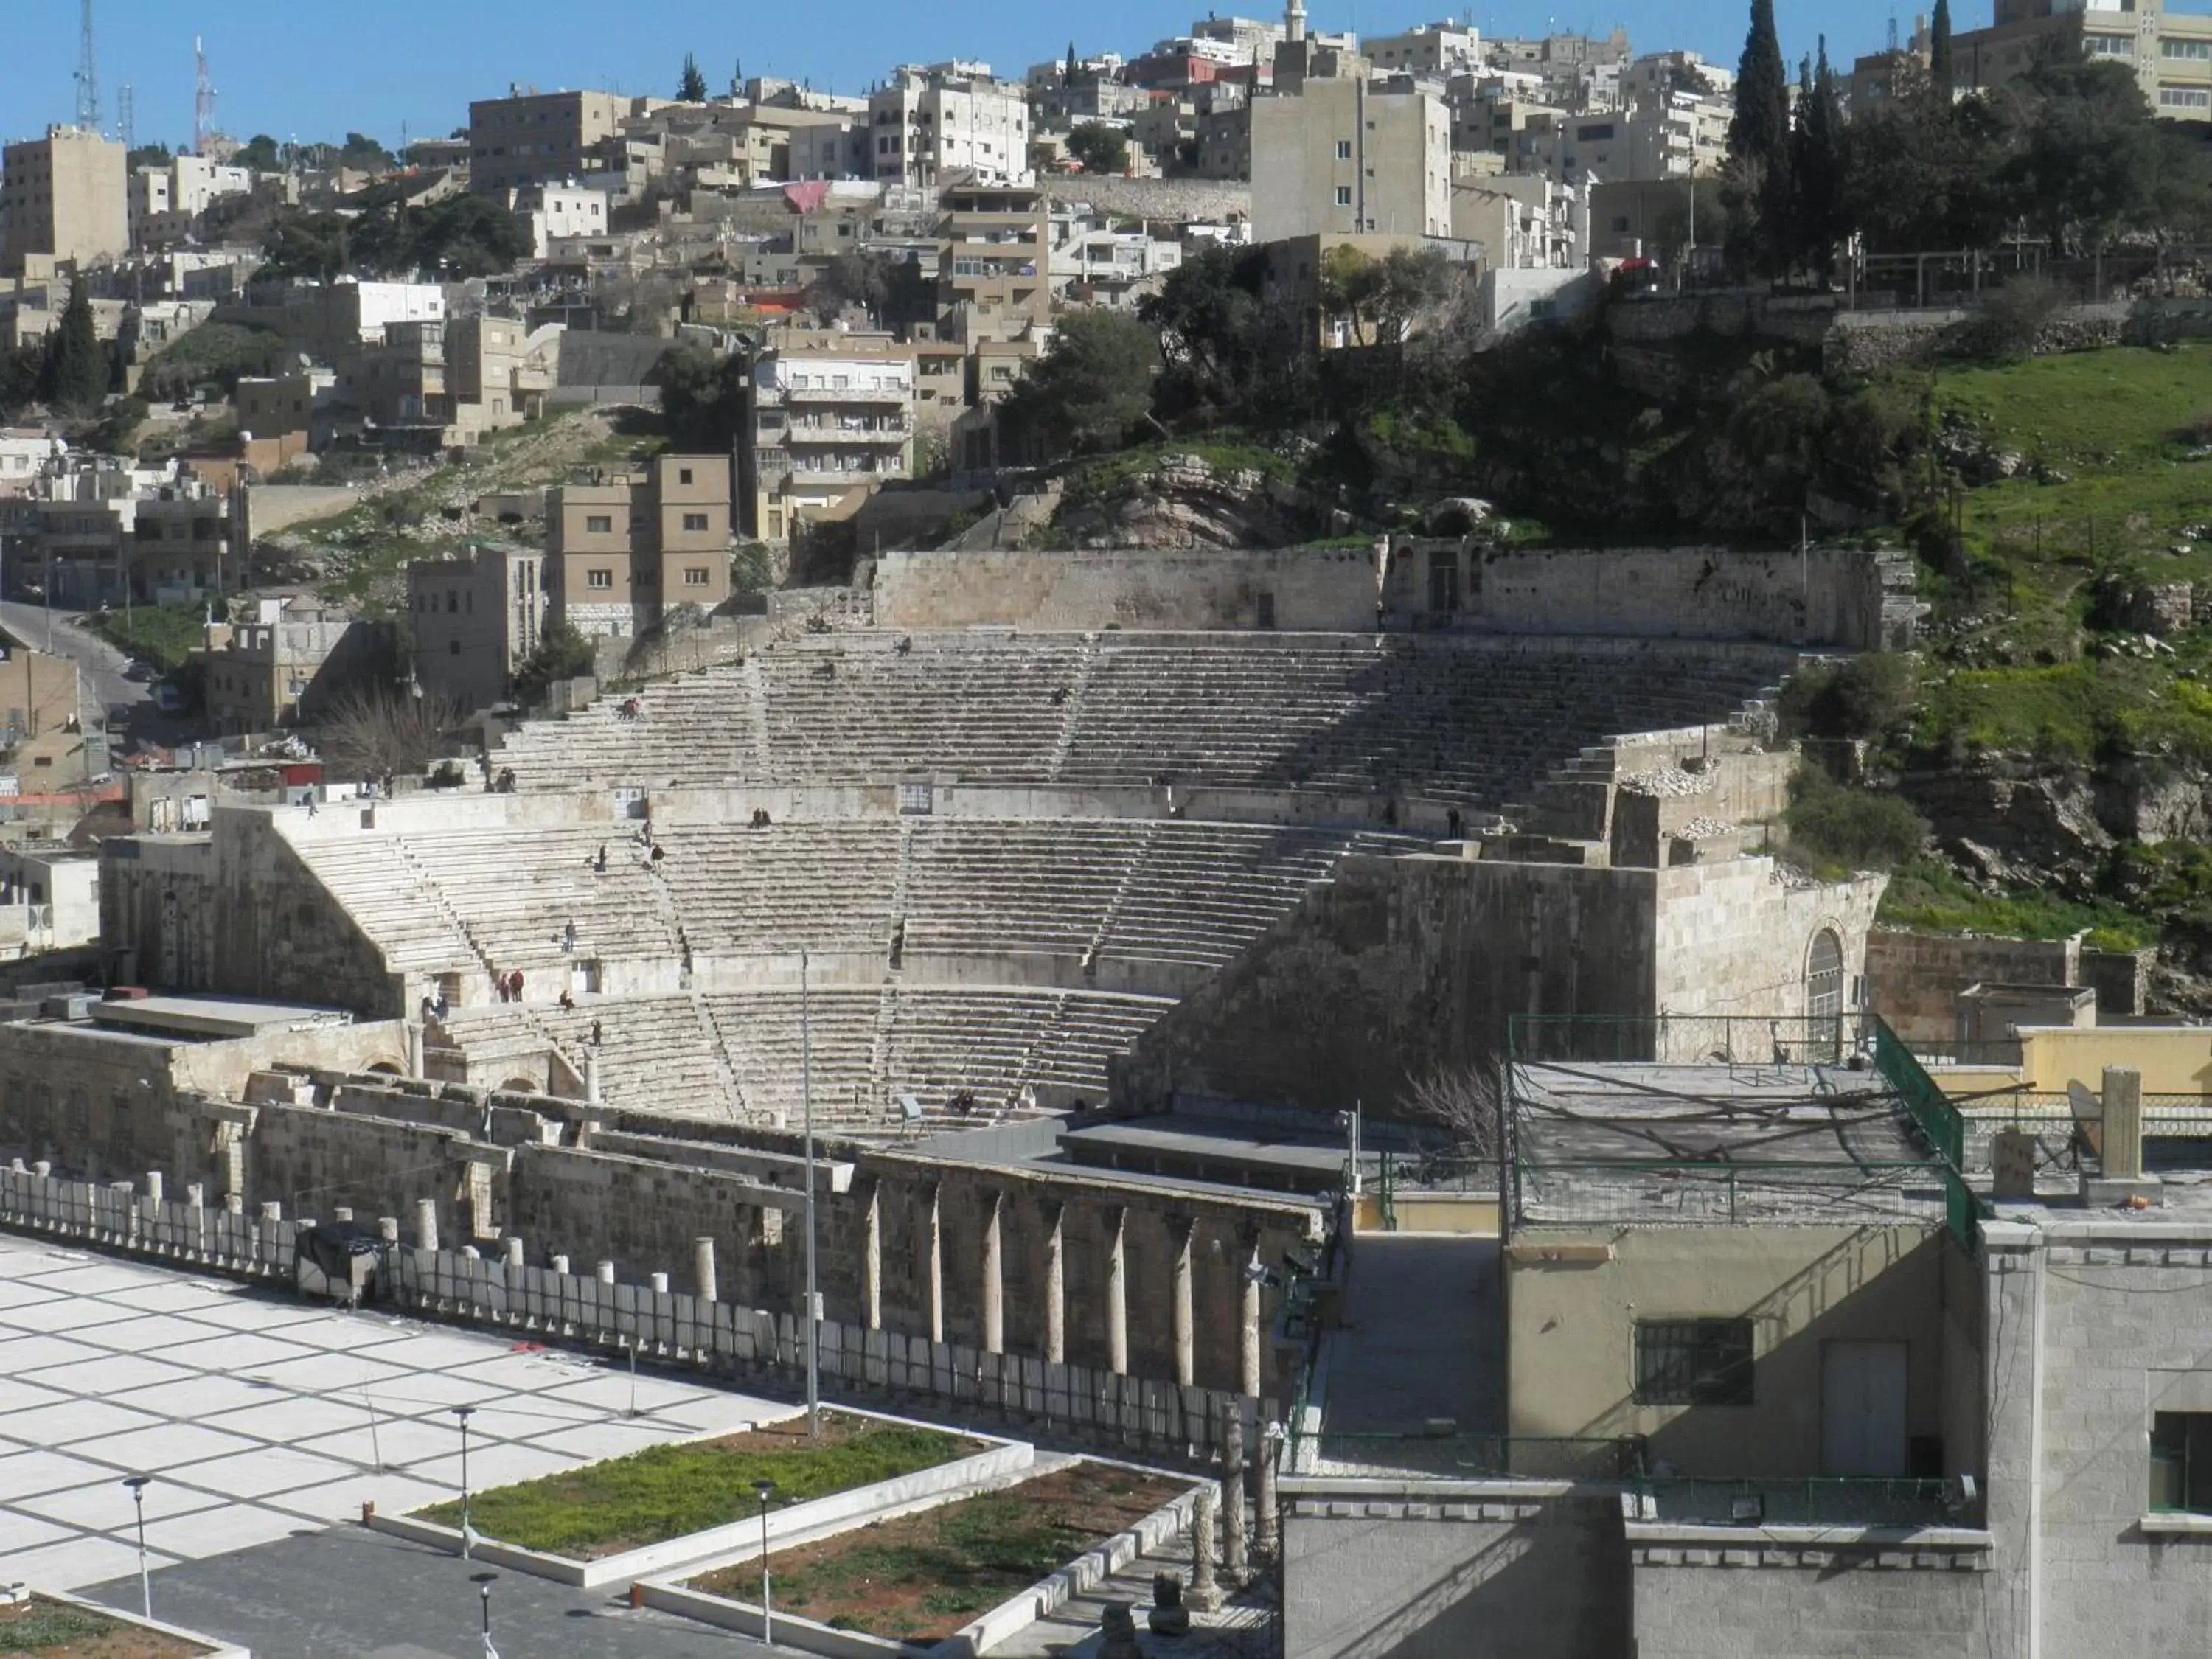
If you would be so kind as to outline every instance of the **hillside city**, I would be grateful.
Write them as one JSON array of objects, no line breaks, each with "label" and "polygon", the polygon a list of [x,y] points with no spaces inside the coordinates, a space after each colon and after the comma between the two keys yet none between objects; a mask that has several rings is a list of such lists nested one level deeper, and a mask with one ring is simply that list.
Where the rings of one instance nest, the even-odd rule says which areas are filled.
[{"label": "hillside city", "polygon": [[204,39],[190,137],[142,132],[131,87],[102,82],[105,10],[83,0],[75,81],[10,102],[0,169],[0,1651],[64,1659],[471,1659],[475,1654],[1261,1659],[2093,1659],[2203,1650],[2212,1540],[2212,14],[2153,0],[1952,0],[1787,59],[1775,0],[1747,0],[1741,57],[1708,62],[1657,9],[1624,30],[1504,35],[1453,17],[1366,34],[1212,12],[1149,46],[1073,13],[1064,57],[884,65],[864,93],[746,73],[667,40],[665,97],[484,81],[447,136],[232,133]]}]

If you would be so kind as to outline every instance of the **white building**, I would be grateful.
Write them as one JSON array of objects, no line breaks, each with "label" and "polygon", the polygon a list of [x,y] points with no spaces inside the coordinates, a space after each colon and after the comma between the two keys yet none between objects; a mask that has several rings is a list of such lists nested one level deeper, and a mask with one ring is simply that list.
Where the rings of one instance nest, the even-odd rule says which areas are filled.
[{"label": "white building", "polygon": [[766,353],[755,361],[751,380],[751,433],[747,473],[752,533],[774,543],[787,540],[801,521],[838,514],[854,498],[909,474],[914,432],[915,367],[911,352],[881,337],[873,355],[860,348],[844,355],[830,350]]},{"label": "white building", "polygon": [[1029,108],[1023,87],[991,80],[987,64],[951,64],[922,68],[903,66],[869,99],[869,150],[873,176],[878,180],[925,185],[951,182],[964,175],[984,184],[1023,184],[1030,181]]},{"label": "white building", "polygon": [[528,210],[533,229],[536,257],[541,260],[548,257],[551,242],[557,240],[606,235],[608,226],[609,198],[606,191],[574,183],[542,185],[525,198],[532,202]]},{"label": "white building", "polygon": [[1264,243],[1320,234],[1450,236],[1452,233],[1450,120],[1443,100],[1429,90],[1375,91],[1364,79],[1350,76],[1307,79],[1297,94],[1255,99],[1250,108],[1254,240]]},{"label": "white building", "polygon": [[1401,34],[1370,38],[1363,49],[1378,74],[1404,73],[1450,75],[1478,71],[1483,65],[1480,33],[1473,24],[1448,21],[1418,26]]}]

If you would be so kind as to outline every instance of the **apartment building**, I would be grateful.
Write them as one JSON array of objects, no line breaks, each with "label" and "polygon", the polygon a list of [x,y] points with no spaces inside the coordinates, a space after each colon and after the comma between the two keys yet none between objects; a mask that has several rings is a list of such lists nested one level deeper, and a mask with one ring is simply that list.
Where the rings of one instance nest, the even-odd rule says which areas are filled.
[{"label": "apartment building", "polygon": [[745,479],[750,529],[763,541],[786,543],[802,522],[842,514],[882,483],[910,476],[915,431],[915,372],[913,352],[884,335],[790,338],[755,360],[751,378]]},{"label": "apartment building", "polygon": [[0,251],[0,275],[22,275],[38,258],[88,264],[121,258],[130,251],[130,217],[125,148],[96,132],[70,126],[52,126],[42,138],[8,145],[0,153],[0,223],[6,228],[5,251]]},{"label": "apartment building", "polygon": [[543,636],[548,602],[544,555],[533,548],[479,547],[469,554],[413,562],[409,568],[409,620],[413,638],[415,683],[424,696],[448,701],[464,711],[473,712],[495,706],[510,696],[517,667],[534,651]]},{"label": "apartment building", "polygon": [[1051,309],[1048,202],[1043,191],[1033,185],[996,185],[980,183],[957,185],[943,191],[939,226],[938,300],[940,335],[965,341],[1012,338],[1050,318]]},{"label": "apartment building", "polygon": [[1587,262],[1589,190],[1540,175],[1513,174],[1486,177],[1462,177],[1454,187],[1453,236],[1481,245],[1486,265],[1492,269],[1581,270]]},{"label": "apartment building", "polygon": [[517,426],[539,410],[554,380],[549,336],[534,353],[524,323],[482,314],[447,320],[394,322],[385,326],[382,343],[365,345],[340,358],[335,399],[350,407],[367,424],[390,432],[413,428],[427,448],[474,444],[487,433]]},{"label": "apartment building", "polygon": [[993,81],[987,64],[951,64],[927,67],[902,66],[870,97],[868,119],[872,176],[880,181],[935,186],[966,177],[982,183],[1024,184],[1030,180],[1029,109],[1022,86]]},{"label": "apartment building", "polygon": [[1364,77],[1308,78],[1298,93],[1255,100],[1251,111],[1253,218],[1255,240],[1268,242],[1309,235],[1365,234],[1447,236],[1451,234],[1450,120],[1443,99],[1427,89],[1376,91]]},{"label": "apartment building", "polygon": [[311,596],[255,599],[248,621],[209,624],[205,647],[193,658],[203,665],[205,707],[209,723],[218,735],[262,733],[321,718],[334,695],[349,685],[372,684],[391,668],[392,637],[388,626],[368,623]]},{"label": "apartment building", "polygon": [[157,495],[138,501],[131,529],[128,577],[134,602],[167,605],[196,604],[246,585],[246,575],[234,533],[233,504],[225,495],[190,480],[163,489]]},{"label": "apartment building", "polygon": [[336,372],[327,368],[310,368],[278,377],[240,377],[234,399],[240,435],[255,439],[274,439],[298,434],[313,443],[320,425],[327,422],[337,386]]},{"label": "apartment building", "polygon": [[663,455],[641,471],[556,488],[547,496],[548,544],[544,577],[550,615],[586,635],[629,637],[658,624],[667,612],[685,605],[712,611],[729,598],[732,516],[732,462],[720,455]]},{"label": "apartment building", "polygon": [[[0,788],[12,794],[46,793],[81,784],[95,773],[107,769],[105,744],[88,749],[86,739],[87,686],[75,659],[17,647],[0,656]],[[19,903],[27,895],[19,893],[0,898],[3,904],[11,896]]]},{"label": "apartment building", "polygon": [[1588,111],[1619,108],[1624,97],[1624,79],[1632,55],[1626,31],[1617,29],[1606,37],[1565,34],[1525,39],[1492,39],[1484,51],[1492,69],[1534,77],[1542,100],[1570,110]]},{"label": "apartment building", "polygon": [[1400,34],[1368,38],[1363,50],[1379,74],[1408,73],[1446,76],[1478,70],[1484,65],[1480,33],[1473,24],[1448,21],[1418,26]]},{"label": "apartment building", "polygon": [[471,190],[477,194],[500,194],[509,191],[563,183],[588,170],[602,147],[620,136],[623,122],[635,112],[635,100],[603,92],[523,93],[518,90],[507,98],[471,102],[469,131]]},{"label": "apartment building", "polygon": [[2081,51],[2094,58],[2128,65],[2154,116],[2172,120],[2212,121],[2212,15],[2171,9],[2164,0],[1996,0],[1992,27],[1955,35],[1953,53],[1958,85],[1984,89],[2002,85],[2027,68],[2039,43],[2054,35],[2079,41]]}]

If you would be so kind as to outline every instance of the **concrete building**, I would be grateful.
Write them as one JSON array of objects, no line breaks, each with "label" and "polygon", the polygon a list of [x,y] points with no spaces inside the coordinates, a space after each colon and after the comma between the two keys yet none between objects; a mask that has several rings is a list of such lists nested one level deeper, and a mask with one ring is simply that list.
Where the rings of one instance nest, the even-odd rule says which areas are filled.
[{"label": "concrete building", "polygon": [[1445,236],[1452,235],[1450,124],[1443,99],[1426,90],[1376,91],[1362,77],[1308,78],[1299,91],[1254,100],[1250,118],[1254,237],[1264,243],[1322,233]]},{"label": "concrete building", "polygon": [[390,630],[306,595],[289,599],[264,598],[252,601],[248,621],[209,624],[206,647],[193,658],[203,667],[207,722],[219,734],[261,734],[319,720],[335,695],[349,687],[372,690],[392,666]]},{"label": "concrete building", "polygon": [[1452,235],[1480,245],[1490,269],[1581,270],[1586,266],[1589,244],[1589,190],[1559,183],[1549,177],[1528,174],[1463,177],[1454,182],[1452,199]]},{"label": "concrete building", "polygon": [[1368,37],[1362,49],[1379,75],[1407,74],[1446,76],[1478,70],[1485,64],[1480,34],[1474,24],[1449,21],[1418,26],[1400,34]]},{"label": "concrete building", "polygon": [[67,126],[53,126],[43,138],[7,145],[0,153],[0,222],[6,228],[5,254],[0,254],[0,274],[21,275],[37,258],[88,264],[120,258],[131,250],[130,208],[125,147],[97,133]]},{"label": "concrete building", "polygon": [[98,942],[100,915],[98,895],[99,852],[56,843],[0,848],[0,951],[12,948],[21,957],[78,948]]},{"label": "concrete building", "polygon": [[234,398],[240,433],[255,438],[281,438],[296,434],[312,439],[327,422],[335,399],[337,376],[333,369],[307,368],[279,377],[240,377]]},{"label": "concrete building", "polygon": [[788,541],[802,522],[844,514],[883,483],[910,475],[915,427],[915,373],[912,354],[885,337],[823,340],[817,349],[780,348],[756,359],[751,376],[747,475],[749,530],[770,544]]},{"label": "concrete building", "polygon": [[470,115],[470,185],[474,193],[487,194],[564,184],[590,169],[609,142],[618,138],[623,122],[636,111],[636,100],[603,92],[523,93],[518,89],[507,98],[471,102]]},{"label": "concrete building", "polygon": [[617,476],[599,483],[564,485],[548,492],[545,578],[551,616],[587,636],[634,636],[681,606],[712,611],[729,598],[732,518],[732,462],[724,456],[665,455],[656,457],[641,473]]},{"label": "concrete building", "polygon": [[968,342],[1013,339],[1049,319],[1052,304],[1047,198],[1036,186],[963,183],[942,191],[937,276],[939,337]]},{"label": "concrete building", "polygon": [[108,769],[106,744],[89,744],[93,727],[103,720],[103,711],[86,707],[88,690],[74,660],[17,647],[0,660],[0,787],[13,795],[40,794],[76,787]]},{"label": "concrete building", "polygon": [[982,184],[1021,185],[1030,180],[1029,109],[1021,85],[992,80],[987,65],[951,64],[925,67],[902,66],[869,97],[868,124],[872,176],[880,181],[933,186],[966,179]]},{"label": "concrete building", "polygon": [[1986,89],[2003,85],[2027,69],[2040,43],[2054,36],[2079,45],[2094,60],[2122,63],[2131,70],[2150,109],[2160,118],[2201,122],[2212,120],[2212,15],[2169,9],[2166,0],[1997,0],[1991,27],[1958,33],[1953,42],[1957,82],[1961,88]]},{"label": "concrete building", "polygon": [[489,708],[508,698],[517,666],[538,647],[544,631],[548,599],[544,574],[544,556],[532,548],[479,547],[468,555],[416,562],[409,566],[409,623],[413,639],[416,684],[424,696],[446,700],[471,714]]}]

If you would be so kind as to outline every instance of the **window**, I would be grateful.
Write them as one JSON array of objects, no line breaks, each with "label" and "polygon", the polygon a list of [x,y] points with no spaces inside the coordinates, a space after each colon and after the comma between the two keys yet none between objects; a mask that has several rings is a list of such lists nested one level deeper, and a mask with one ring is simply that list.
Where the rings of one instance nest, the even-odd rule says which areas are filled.
[{"label": "window", "polygon": [[708,515],[705,514],[685,513],[682,517],[683,530],[689,532],[703,532],[708,530]]},{"label": "window", "polygon": [[601,569],[587,572],[586,586],[592,589],[611,589],[613,584],[612,572]]},{"label": "window", "polygon": [[1338,185],[1335,190],[1335,204],[1341,208],[1352,205],[1352,191],[1349,185]]},{"label": "window", "polygon": [[461,655],[462,652],[461,641],[458,638],[449,641],[449,654],[455,657]]},{"label": "window", "polygon": [[2166,39],[2160,41],[2160,54],[2165,58],[2199,61],[2212,61],[2212,40],[2190,40]]},{"label": "window", "polygon": [[2093,56],[2133,57],[2133,42],[2131,37],[2092,34],[2085,37],[2085,51]]},{"label": "window", "polygon": [[1340,161],[1350,161],[1352,155],[1352,142],[1347,139],[1336,141],[1336,158]]},{"label": "window", "polygon": [[612,519],[611,515],[588,515],[586,520],[586,534],[607,534],[612,532]]},{"label": "window", "polygon": [[2199,110],[2212,109],[2212,90],[2166,88],[2161,88],[2158,95],[2160,107]]},{"label": "window", "polygon": [[1753,1403],[1753,1323],[1748,1320],[1729,1319],[1640,1320],[1636,1326],[1635,1401],[1643,1405],[1747,1406]]},{"label": "window", "polygon": [[2154,1512],[2212,1513],[2212,1413],[2155,1412],[2150,1441],[2150,1486],[2148,1508]]},{"label": "window", "polygon": [[693,469],[688,468],[684,468],[679,470],[678,477],[680,483],[684,485],[691,485],[694,481]]},{"label": "window", "polygon": [[705,586],[708,585],[709,573],[708,569],[701,568],[685,568],[684,582],[686,586]]}]

